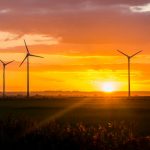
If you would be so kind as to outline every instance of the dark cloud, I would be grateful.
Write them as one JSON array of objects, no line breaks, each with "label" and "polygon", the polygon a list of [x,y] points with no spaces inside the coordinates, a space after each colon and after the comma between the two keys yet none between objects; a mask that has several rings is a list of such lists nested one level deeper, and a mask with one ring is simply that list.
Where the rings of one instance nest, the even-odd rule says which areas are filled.
[{"label": "dark cloud", "polygon": [[147,3],[149,3],[149,0],[131,0],[133,1],[129,0],[43,0],[45,1],[39,0],[10,0],[12,1],[8,0],[1,0],[0,3],[1,7],[5,7],[9,6],[12,7],[22,7],[20,6],[25,7],[49,7],[62,6],[71,5],[75,5],[83,3],[88,3],[92,4],[93,3],[97,4],[106,5],[106,4],[109,5],[119,4],[136,5],[141,5]]},{"label": "dark cloud", "polygon": [[131,12],[128,7],[129,6],[141,5],[145,4],[149,2],[149,0],[129,0],[107,0],[103,1],[95,0],[89,0],[85,1],[81,0],[43,0],[45,1],[37,0],[0,0],[0,8],[4,11],[5,9],[10,10],[5,13],[0,14],[1,23],[0,26],[0,30],[12,32],[17,33],[21,35],[30,33],[47,34],[55,37],[59,36],[63,38],[63,43],[96,44],[100,44],[129,43],[127,44],[136,43],[145,44],[149,43],[150,39],[149,35],[150,27],[150,14],[148,13],[140,14]]}]

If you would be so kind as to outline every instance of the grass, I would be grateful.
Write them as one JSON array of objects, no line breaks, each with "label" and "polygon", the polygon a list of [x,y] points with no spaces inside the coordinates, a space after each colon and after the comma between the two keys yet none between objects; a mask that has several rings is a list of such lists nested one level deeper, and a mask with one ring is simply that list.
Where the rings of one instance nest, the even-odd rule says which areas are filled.
[{"label": "grass", "polygon": [[122,122],[106,122],[101,124],[93,125],[89,125],[79,122],[75,124],[67,123],[63,123],[52,121],[43,125],[43,126],[39,127],[37,122],[29,120],[24,118],[18,119],[12,117],[8,117],[6,121],[0,121],[0,142],[1,148],[8,149],[39,149],[37,150],[48,149],[55,150],[60,149],[71,150],[69,149],[76,150],[82,149],[89,150],[98,150],[96,149],[105,150],[127,150],[125,149],[131,150],[136,149],[141,150],[146,150],[150,148],[150,137],[138,137],[134,135],[134,123],[130,122],[120,121]]},{"label": "grass", "polygon": [[11,149],[13,146],[16,149],[25,149],[29,148],[36,149],[43,149],[47,146],[51,149],[98,149],[111,150],[116,149],[120,150],[129,149],[150,149],[150,137],[149,139],[150,131],[150,122],[147,120],[150,120],[150,102],[149,97],[134,97],[130,99],[123,97],[101,97],[97,98],[93,97],[49,97],[32,97],[29,99],[22,97],[8,97],[8,98],[0,100],[0,144],[6,148]]}]

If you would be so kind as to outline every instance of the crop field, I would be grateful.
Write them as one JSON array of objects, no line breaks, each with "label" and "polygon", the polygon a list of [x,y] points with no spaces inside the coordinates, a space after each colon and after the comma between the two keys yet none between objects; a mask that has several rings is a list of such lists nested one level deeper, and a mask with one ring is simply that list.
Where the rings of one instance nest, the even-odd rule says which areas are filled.
[{"label": "crop field", "polygon": [[66,123],[68,122],[73,124],[79,122],[81,122],[92,125],[100,123],[103,123],[111,121],[118,121],[116,122],[123,121],[130,122],[134,123],[137,135],[144,136],[150,135],[150,97],[134,97],[129,99],[124,97],[31,97],[30,99],[26,99],[22,97],[18,98],[14,97],[8,97],[10,98],[1,99],[0,104],[0,119],[3,120],[7,119],[8,117],[19,118],[23,117],[29,119],[36,121],[41,126],[51,121],[58,121],[62,123]]},{"label": "crop field", "polygon": [[0,141],[1,149],[37,149],[41,150],[49,148],[49,149],[54,150],[60,149],[71,150],[69,149],[77,150],[81,149],[86,150],[131,150],[135,149],[140,150],[146,150],[150,149],[150,101],[149,97],[131,97],[133,98],[120,97],[56,97],[34,96],[28,99],[19,96],[17,97],[8,97],[0,100]]}]

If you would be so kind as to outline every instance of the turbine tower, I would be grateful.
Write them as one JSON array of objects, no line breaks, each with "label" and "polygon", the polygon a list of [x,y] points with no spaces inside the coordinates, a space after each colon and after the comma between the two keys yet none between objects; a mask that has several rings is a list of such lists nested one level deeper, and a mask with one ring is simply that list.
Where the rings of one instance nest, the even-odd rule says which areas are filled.
[{"label": "turbine tower", "polygon": [[131,56],[126,54],[123,52],[119,50],[117,50],[117,51],[127,57],[128,61],[128,97],[132,96],[131,95],[131,84],[130,73],[131,63],[131,59],[135,56],[141,52],[143,51],[138,51],[138,52],[132,55]]},{"label": "turbine tower", "polygon": [[13,61],[8,62],[6,63],[1,60],[0,61],[2,63],[3,67],[3,99],[5,96],[5,82],[6,84],[5,79],[5,70],[7,65],[13,62]]},{"label": "turbine tower", "polygon": [[24,39],[24,43],[26,48],[26,55],[22,62],[21,62],[20,66],[23,64],[26,59],[27,59],[27,98],[29,98],[30,94],[30,78],[29,74],[30,68],[30,64],[29,57],[31,56],[32,57],[36,57],[43,58],[43,57],[31,54],[28,48],[25,40]]}]

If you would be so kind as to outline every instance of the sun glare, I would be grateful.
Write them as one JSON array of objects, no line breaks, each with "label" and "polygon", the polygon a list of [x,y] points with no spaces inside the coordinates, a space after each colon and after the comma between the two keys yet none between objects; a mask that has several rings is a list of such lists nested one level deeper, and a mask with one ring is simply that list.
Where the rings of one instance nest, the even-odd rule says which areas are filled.
[{"label": "sun glare", "polygon": [[115,91],[115,84],[111,82],[106,82],[102,84],[102,90],[105,92],[111,92]]}]

